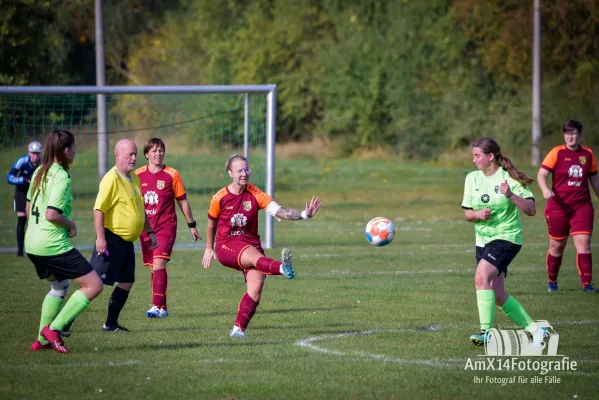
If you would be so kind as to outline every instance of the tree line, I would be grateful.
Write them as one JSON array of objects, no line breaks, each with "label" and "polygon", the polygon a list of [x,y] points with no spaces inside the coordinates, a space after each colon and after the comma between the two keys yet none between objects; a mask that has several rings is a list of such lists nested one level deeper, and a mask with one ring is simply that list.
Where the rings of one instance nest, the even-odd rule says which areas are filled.
[{"label": "tree line", "polygon": [[[491,136],[514,149],[530,150],[533,22],[533,0],[223,0],[216,2],[212,0],[104,0],[107,81],[108,85],[278,84],[277,133],[279,140],[308,140],[316,136],[338,140],[346,153],[367,146],[385,146],[406,157],[428,158],[469,145],[475,137]],[[0,76],[1,85],[95,85],[94,43],[94,2],[90,0],[2,1],[0,16]],[[559,141],[561,124],[572,117],[585,123],[586,144],[599,144],[599,117],[596,102],[599,97],[599,0],[541,0],[542,38],[542,131],[546,147]]]}]

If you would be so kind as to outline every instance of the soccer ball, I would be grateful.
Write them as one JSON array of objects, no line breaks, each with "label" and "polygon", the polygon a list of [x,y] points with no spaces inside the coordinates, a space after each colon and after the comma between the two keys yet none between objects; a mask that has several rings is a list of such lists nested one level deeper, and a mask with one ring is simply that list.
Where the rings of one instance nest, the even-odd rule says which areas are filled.
[{"label": "soccer ball", "polygon": [[385,246],[393,240],[395,229],[393,222],[386,218],[382,217],[377,217],[369,221],[366,226],[365,235],[368,241],[372,244],[380,247]]}]

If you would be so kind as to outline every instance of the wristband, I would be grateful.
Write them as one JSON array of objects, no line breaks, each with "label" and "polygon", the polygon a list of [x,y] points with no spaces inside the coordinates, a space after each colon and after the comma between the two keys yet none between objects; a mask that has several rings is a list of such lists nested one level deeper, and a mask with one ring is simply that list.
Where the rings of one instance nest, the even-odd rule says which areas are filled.
[{"label": "wristband", "polygon": [[196,221],[192,221],[192,222],[187,223],[188,228],[196,228]]},{"label": "wristband", "polygon": [[305,219],[309,219],[309,217],[307,215],[305,210],[304,209],[301,213],[301,215],[302,219],[307,220]]}]

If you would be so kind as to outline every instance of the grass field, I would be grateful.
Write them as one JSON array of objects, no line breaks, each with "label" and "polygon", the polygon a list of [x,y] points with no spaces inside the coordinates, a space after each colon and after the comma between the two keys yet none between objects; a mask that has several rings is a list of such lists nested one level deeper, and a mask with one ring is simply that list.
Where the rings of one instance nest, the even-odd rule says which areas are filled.
[{"label": "grass field", "polygon": [[[32,354],[26,351],[36,335],[41,303],[49,286],[38,279],[30,262],[7,252],[0,257],[0,330],[3,346],[0,356],[0,399],[128,398],[155,399],[207,398],[212,399],[354,399],[421,398],[425,399],[544,398],[596,398],[599,394],[599,295],[581,292],[571,244],[565,254],[558,293],[547,293],[544,262],[547,245],[542,199],[538,199],[536,218],[525,217],[525,245],[509,270],[506,286],[535,319],[547,319],[559,334],[559,353],[578,363],[574,371],[479,371],[466,369],[468,360],[481,360],[484,349],[472,345],[467,338],[479,328],[474,284],[474,235],[472,225],[465,222],[460,206],[465,175],[471,168],[393,161],[351,161],[277,160],[276,199],[283,206],[300,208],[313,194],[322,196],[323,207],[314,220],[275,224],[275,248],[266,252],[276,258],[283,247],[292,247],[297,278],[268,277],[259,309],[247,330],[248,340],[228,338],[245,285],[241,274],[216,263],[207,271],[201,267],[202,248],[177,248],[169,265],[169,318],[151,321],[143,316],[150,303],[149,272],[138,266],[137,283],[121,316],[121,323],[131,329],[131,333],[101,333],[111,289],[107,288],[78,319],[72,336],[64,340],[73,352],[67,356],[50,351]],[[362,233],[366,222],[377,215],[395,220],[397,231],[393,243],[381,249],[368,244]],[[14,247],[14,215],[8,211],[1,214],[0,245]],[[80,211],[78,245],[89,245],[93,236],[90,215]],[[201,198],[194,211],[204,233],[207,199]],[[515,327],[498,309],[495,321],[500,328]],[[517,382],[491,383],[493,378],[514,378]],[[190,243],[183,229],[178,242]],[[193,177],[187,177],[188,186],[193,186]],[[542,383],[530,383],[540,375]],[[549,375],[555,383],[544,382]],[[592,250],[599,255],[596,242]]]}]

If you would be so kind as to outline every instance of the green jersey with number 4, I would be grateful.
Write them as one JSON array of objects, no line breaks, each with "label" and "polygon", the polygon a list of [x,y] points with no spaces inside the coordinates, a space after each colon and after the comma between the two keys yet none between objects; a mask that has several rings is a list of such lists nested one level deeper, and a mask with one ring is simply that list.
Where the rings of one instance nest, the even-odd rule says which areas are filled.
[{"label": "green jersey with number 4", "polygon": [[465,181],[464,195],[462,204],[462,208],[477,211],[483,209],[491,209],[491,217],[487,220],[480,220],[475,223],[476,246],[481,247],[494,240],[503,240],[522,245],[522,223],[518,207],[500,191],[501,184],[507,181],[512,193],[524,199],[535,199],[529,188],[523,186],[517,181],[510,177],[508,172],[501,167],[493,176],[485,176],[482,171],[474,171],[468,174]]},{"label": "green jersey with number 4", "polygon": [[73,248],[68,238],[68,228],[64,228],[46,220],[46,213],[47,209],[54,209],[70,220],[72,211],[72,202],[71,179],[68,173],[58,163],[53,163],[47,173],[43,193],[41,189],[41,183],[34,193],[33,188],[33,183],[41,168],[37,168],[31,179],[31,183],[27,196],[29,203],[29,212],[28,225],[25,237],[25,249],[27,253],[35,255],[48,256],[63,254]]}]

